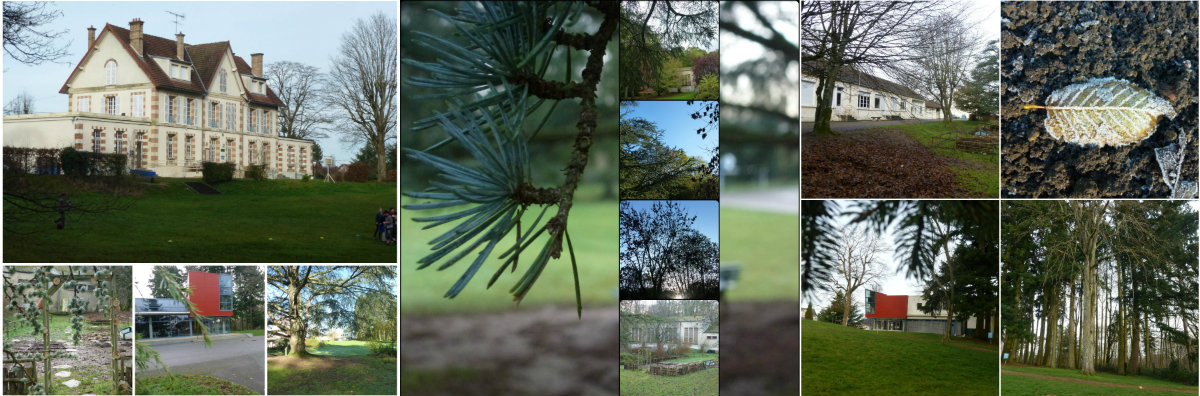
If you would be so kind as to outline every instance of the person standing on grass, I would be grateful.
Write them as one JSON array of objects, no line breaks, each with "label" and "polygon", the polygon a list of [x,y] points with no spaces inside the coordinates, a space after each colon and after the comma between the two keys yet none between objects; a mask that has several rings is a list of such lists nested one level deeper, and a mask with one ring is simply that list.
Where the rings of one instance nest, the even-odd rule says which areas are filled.
[{"label": "person standing on grass", "polygon": [[384,230],[384,224],[383,222],[386,215],[383,208],[379,207],[376,215],[375,216],[375,222],[376,224],[374,238],[381,238]]},{"label": "person standing on grass", "polygon": [[61,230],[65,228],[65,213],[70,210],[71,202],[66,199],[66,194],[61,192],[57,202],[57,210],[60,215],[60,217],[54,221],[57,227],[57,229]]},{"label": "person standing on grass", "polygon": [[396,214],[396,209],[393,207],[390,211],[390,216],[392,225],[390,231],[390,237],[393,244],[395,244],[397,240],[397,230],[398,222]]}]

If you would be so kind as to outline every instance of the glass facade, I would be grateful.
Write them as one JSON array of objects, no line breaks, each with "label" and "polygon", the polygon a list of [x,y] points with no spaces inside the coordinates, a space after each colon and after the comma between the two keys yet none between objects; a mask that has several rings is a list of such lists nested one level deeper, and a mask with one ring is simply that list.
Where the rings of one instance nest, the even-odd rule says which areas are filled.
[{"label": "glass facade", "polygon": [[219,285],[219,309],[225,311],[232,311],[232,274],[220,274]]},{"label": "glass facade", "polygon": [[[149,299],[137,298],[135,302],[136,307],[135,330],[139,338],[157,338],[191,336],[197,336],[202,335],[199,323],[187,314],[186,305],[181,301],[163,298]],[[231,331],[230,317],[209,317],[202,319],[210,334],[225,334]],[[227,297],[224,295],[226,276],[221,277],[222,310]]]}]

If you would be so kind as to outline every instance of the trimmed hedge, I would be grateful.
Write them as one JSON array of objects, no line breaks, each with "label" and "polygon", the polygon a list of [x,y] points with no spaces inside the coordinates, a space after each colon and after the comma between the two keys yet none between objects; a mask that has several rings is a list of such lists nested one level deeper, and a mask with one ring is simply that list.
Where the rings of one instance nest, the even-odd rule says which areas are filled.
[{"label": "trimmed hedge", "polygon": [[61,173],[59,158],[62,149],[17,147],[3,147],[3,162],[5,171],[21,174],[33,173],[42,174],[56,174]]},{"label": "trimmed hedge", "polygon": [[60,160],[64,174],[73,177],[102,176],[121,176],[126,174],[127,155],[123,154],[108,154],[79,151],[69,147],[62,150]]},{"label": "trimmed hedge", "polygon": [[234,164],[228,163],[204,162],[202,164],[202,169],[203,179],[205,183],[210,184],[232,181],[233,177]]},{"label": "trimmed hedge", "polygon": [[266,168],[262,165],[249,165],[244,168],[244,177],[247,179],[261,181],[266,179]]},{"label": "trimmed hedge", "polygon": [[350,182],[366,182],[368,179],[369,166],[364,163],[360,162],[354,162],[348,166],[348,168],[344,176],[344,180]]}]

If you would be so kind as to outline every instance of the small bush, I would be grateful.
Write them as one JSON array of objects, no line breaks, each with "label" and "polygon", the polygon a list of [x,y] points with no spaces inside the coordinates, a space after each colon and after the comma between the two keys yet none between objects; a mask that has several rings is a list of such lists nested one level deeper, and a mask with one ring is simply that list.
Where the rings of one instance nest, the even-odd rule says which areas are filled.
[{"label": "small bush", "polygon": [[310,175],[304,174],[301,180],[303,182],[307,182],[311,180],[311,179]]},{"label": "small bush", "polygon": [[377,355],[396,356],[397,354],[396,343],[393,341],[372,341],[369,345],[372,352]]},{"label": "small bush", "polygon": [[693,97],[693,100],[719,100],[719,80],[717,74],[708,74],[701,80]]},{"label": "small bush", "polygon": [[262,165],[249,165],[244,168],[244,178],[254,180],[261,181],[266,179],[266,168]]},{"label": "small bush", "polygon": [[344,181],[355,182],[365,182],[368,180],[369,166],[361,162],[355,162],[350,164],[344,176]]},{"label": "small bush", "polygon": [[233,179],[233,171],[234,165],[230,163],[203,162],[202,168],[203,179],[205,183],[213,184],[230,181]]},{"label": "small bush", "polygon": [[393,182],[397,181],[397,171],[394,169],[388,171],[388,175],[386,180],[384,181]]},{"label": "small bush", "polygon": [[101,157],[102,168],[101,173],[110,176],[121,176],[126,174],[127,155],[123,154],[106,154]]},{"label": "small bush", "polygon": [[93,157],[91,153],[79,151],[73,148],[68,147],[62,151],[60,155],[61,163],[65,174],[72,177],[85,177],[91,174]]}]

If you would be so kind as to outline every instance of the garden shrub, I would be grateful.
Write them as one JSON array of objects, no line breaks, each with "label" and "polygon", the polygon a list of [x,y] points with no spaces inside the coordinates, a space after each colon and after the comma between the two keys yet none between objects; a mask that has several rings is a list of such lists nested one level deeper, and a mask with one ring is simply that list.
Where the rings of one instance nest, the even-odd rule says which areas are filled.
[{"label": "garden shrub", "polygon": [[396,344],[395,341],[372,341],[368,344],[372,352],[377,355],[396,356],[397,354]]},{"label": "garden shrub", "polygon": [[261,181],[266,179],[266,168],[262,165],[249,165],[244,168],[244,178],[254,180]]},{"label": "garden shrub", "polygon": [[344,176],[344,181],[357,182],[366,182],[368,179],[369,166],[361,162],[355,162],[350,164]]},{"label": "garden shrub", "polygon": [[100,159],[100,165],[102,165],[101,173],[110,176],[121,176],[126,174],[127,155],[123,154],[103,154]]},{"label": "garden shrub", "polygon": [[303,182],[307,182],[311,180],[311,179],[310,175],[304,174],[301,180]]},{"label": "garden shrub", "polygon": [[3,148],[3,161],[6,172],[21,174],[31,173],[46,174],[53,174],[59,172],[59,157],[62,149],[35,148],[23,147],[6,147]]},{"label": "garden shrub", "polygon": [[92,157],[91,153],[79,151],[73,148],[65,148],[60,155],[60,160],[65,174],[72,177],[81,177],[90,176],[92,169]]},{"label": "garden shrub", "polygon": [[213,184],[230,181],[233,179],[233,171],[234,165],[230,163],[203,162],[202,169],[204,183]]},{"label": "garden shrub", "polygon": [[693,97],[693,100],[719,100],[719,80],[717,74],[708,74],[701,80]]}]

